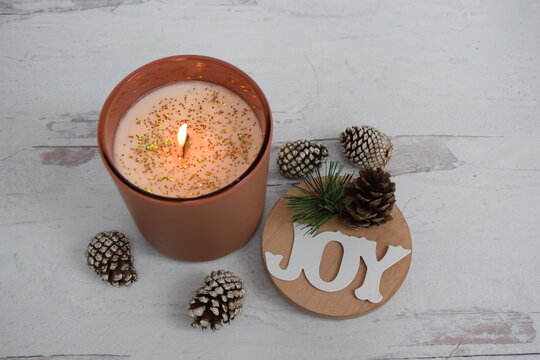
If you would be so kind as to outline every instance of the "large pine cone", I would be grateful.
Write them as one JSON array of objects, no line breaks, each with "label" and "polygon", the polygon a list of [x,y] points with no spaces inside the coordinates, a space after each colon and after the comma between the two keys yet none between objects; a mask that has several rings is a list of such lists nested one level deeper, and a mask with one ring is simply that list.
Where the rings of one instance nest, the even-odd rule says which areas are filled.
[{"label": "large pine cone", "polygon": [[392,219],[390,213],[395,202],[395,183],[391,181],[389,173],[381,169],[366,168],[359,171],[359,176],[346,185],[345,192],[341,206],[341,217],[354,227],[373,227],[387,222]]},{"label": "large pine cone", "polygon": [[137,280],[137,274],[133,264],[133,259],[128,238],[123,233],[116,231],[108,231],[98,233],[93,237],[88,245],[85,255],[89,268],[93,270],[105,281],[116,287],[124,286],[128,286],[133,282]]},{"label": "large pine cone", "polygon": [[277,162],[279,166],[281,173],[287,177],[292,178],[300,178],[305,176],[323,164],[328,155],[328,150],[326,145],[314,141],[304,140],[299,140],[292,142],[288,142],[280,148]]},{"label": "large pine cone", "polygon": [[373,127],[364,125],[359,127],[355,126],[346,129],[340,136],[340,140],[343,152],[350,162],[362,168],[371,167],[376,168],[386,166],[391,157],[393,146],[389,136],[376,129]]},{"label": "large pine cone", "polygon": [[188,313],[193,319],[192,326],[196,328],[201,327],[203,330],[209,327],[214,331],[220,329],[224,323],[230,323],[237,315],[242,307],[245,292],[242,281],[231,272],[223,270],[214,271],[205,278],[205,285],[195,292],[195,296],[191,300],[188,307]]}]

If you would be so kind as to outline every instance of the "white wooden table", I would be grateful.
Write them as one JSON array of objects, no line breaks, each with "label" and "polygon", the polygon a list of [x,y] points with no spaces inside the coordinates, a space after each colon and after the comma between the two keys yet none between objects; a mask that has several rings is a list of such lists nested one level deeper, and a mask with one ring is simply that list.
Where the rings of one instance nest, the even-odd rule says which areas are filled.
[{"label": "white wooden table", "polygon": [[[540,358],[540,107],[540,2],[531,1],[356,1],[216,0],[202,1],[88,0],[0,0],[0,195],[0,359],[429,359],[458,358],[487,359]],[[301,138],[321,139],[330,146],[332,160],[342,160],[335,138],[349,125],[371,124],[394,136],[395,154],[388,168],[396,176],[398,204],[408,219],[414,242],[413,266],[403,287],[384,307],[365,317],[344,321],[322,320],[298,311],[278,294],[264,272],[260,252],[260,229],[248,244],[228,257],[207,263],[183,263],[166,258],[152,249],[138,232],[97,154],[95,134],[97,118],[103,101],[115,84],[136,67],[163,56],[194,53],[223,58],[248,72],[262,86],[274,110],[275,132],[266,213],[291,184],[277,173],[274,153],[286,141]],[[233,325],[213,334],[191,329],[184,307],[208,271],[219,268],[231,269],[244,279],[248,291],[245,309]],[[99,280],[85,265],[82,252],[93,233],[111,229],[123,230],[132,240],[139,281],[130,288],[116,289]]]}]

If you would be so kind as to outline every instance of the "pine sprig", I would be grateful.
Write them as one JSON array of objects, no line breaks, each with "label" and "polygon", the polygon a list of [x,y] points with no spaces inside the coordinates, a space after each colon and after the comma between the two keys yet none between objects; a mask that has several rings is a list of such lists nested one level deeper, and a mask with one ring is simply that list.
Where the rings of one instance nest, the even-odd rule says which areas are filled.
[{"label": "pine sprig", "polygon": [[305,188],[295,185],[294,187],[303,193],[303,195],[288,195],[284,197],[287,201],[287,206],[293,211],[292,216],[293,222],[302,223],[307,230],[307,234],[313,235],[324,224],[333,217],[340,214],[342,210],[340,204],[343,198],[346,184],[354,177],[351,174],[341,175],[344,167],[335,162],[330,162],[323,177],[318,167],[314,174],[307,175],[305,181]]}]

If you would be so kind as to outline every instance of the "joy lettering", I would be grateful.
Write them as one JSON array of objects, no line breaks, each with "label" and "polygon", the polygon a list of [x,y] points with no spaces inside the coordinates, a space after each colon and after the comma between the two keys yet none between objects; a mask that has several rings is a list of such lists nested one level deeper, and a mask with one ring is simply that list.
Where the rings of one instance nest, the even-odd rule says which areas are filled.
[{"label": "joy lettering", "polygon": [[[302,226],[294,223],[294,240],[287,268],[283,269],[279,267],[284,255],[265,252],[266,265],[271,275],[281,280],[288,281],[296,280],[303,270],[308,281],[316,288],[328,292],[339,291],[347,287],[355,278],[359,268],[361,257],[367,266],[367,271],[363,284],[354,291],[355,297],[361,300],[367,300],[373,303],[378,303],[383,299],[380,290],[380,281],[384,271],[408,255],[412,251],[399,246],[389,246],[385,255],[379,262],[376,257],[376,242],[361,238],[350,236],[337,232],[323,232],[314,237],[303,234]],[[343,255],[340,267],[335,278],[329,282],[321,279],[319,269],[324,249],[330,241],[339,242],[343,248]]]}]

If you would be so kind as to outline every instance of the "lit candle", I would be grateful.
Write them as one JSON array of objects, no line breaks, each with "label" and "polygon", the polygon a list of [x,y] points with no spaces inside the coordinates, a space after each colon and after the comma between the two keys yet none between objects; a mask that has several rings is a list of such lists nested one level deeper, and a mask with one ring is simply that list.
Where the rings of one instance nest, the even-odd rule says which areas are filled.
[{"label": "lit candle", "polygon": [[190,261],[199,261],[215,259],[230,253],[249,240],[256,229],[264,211],[272,134],[272,114],[264,93],[250,77],[239,69],[221,60],[197,55],[178,55],[157,60],[138,68],[122,80],[107,98],[100,114],[97,133],[99,151],[104,163],[141,234],[159,251],[173,258]]},{"label": "lit candle", "polygon": [[212,83],[199,81],[184,81],[155,89],[141,98],[128,109],[119,124],[114,141],[114,159],[116,167],[125,178],[133,184],[149,193],[174,198],[189,198],[201,196],[218,190],[233,182],[242,175],[256,158],[263,140],[262,129],[252,109],[241,97],[226,88]]}]

